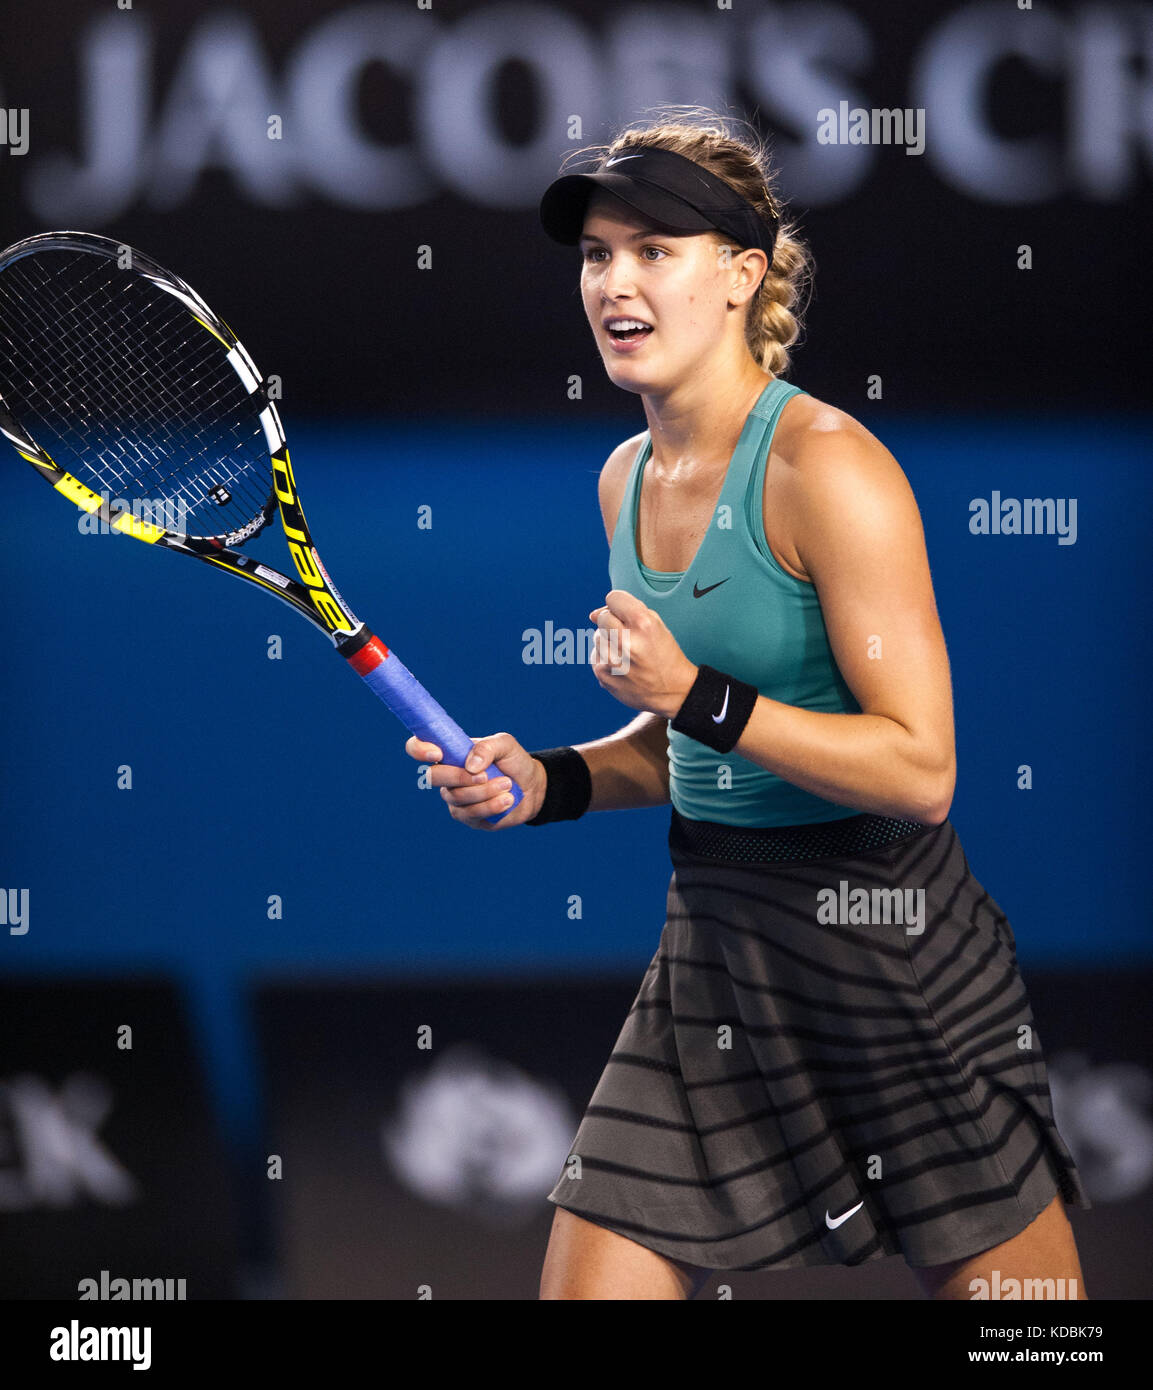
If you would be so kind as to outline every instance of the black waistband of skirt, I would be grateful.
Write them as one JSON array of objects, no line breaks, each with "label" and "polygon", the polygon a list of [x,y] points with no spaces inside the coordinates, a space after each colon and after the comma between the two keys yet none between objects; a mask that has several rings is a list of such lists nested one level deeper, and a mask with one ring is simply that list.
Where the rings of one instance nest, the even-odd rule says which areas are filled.
[{"label": "black waistband of skirt", "polygon": [[865,813],[832,821],[793,826],[767,827],[740,827],[685,818],[673,807],[668,839],[670,853],[737,862],[761,863],[799,861],[838,857],[879,850],[939,828],[918,822]]}]

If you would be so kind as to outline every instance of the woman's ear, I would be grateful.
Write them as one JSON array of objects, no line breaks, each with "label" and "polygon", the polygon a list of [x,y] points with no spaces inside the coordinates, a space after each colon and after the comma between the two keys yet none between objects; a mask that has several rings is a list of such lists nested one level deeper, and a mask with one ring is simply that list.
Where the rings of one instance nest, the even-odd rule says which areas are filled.
[{"label": "woman's ear", "polygon": [[764,251],[758,248],[750,248],[733,256],[732,265],[737,272],[730,294],[730,303],[737,305],[747,304],[756,294],[769,269],[768,258]]}]

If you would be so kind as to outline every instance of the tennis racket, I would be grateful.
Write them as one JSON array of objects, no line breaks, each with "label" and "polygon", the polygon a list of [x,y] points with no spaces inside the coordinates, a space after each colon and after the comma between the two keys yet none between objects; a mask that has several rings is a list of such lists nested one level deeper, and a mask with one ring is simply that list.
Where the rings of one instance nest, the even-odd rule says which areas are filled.
[{"label": "tennis racket", "polygon": [[[438,745],[448,765],[463,767],[474,743],[379,638],[352,614],[319,558],[302,509],[282,424],[267,382],[231,330],[186,283],[140,252],[103,236],[63,230],[29,237],[0,252],[0,429],[22,457],[64,497],[108,526],[155,547],[186,555],[271,594],[327,635],[341,656],[414,736]],[[268,525],[277,510],[297,577],[289,576],[240,551]],[[509,808],[488,820],[497,822],[522,799],[515,783]]]}]

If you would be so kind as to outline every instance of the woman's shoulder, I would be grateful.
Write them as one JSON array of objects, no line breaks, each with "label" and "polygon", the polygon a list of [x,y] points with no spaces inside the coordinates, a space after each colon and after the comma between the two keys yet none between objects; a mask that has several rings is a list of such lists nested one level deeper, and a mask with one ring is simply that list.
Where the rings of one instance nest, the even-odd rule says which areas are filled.
[{"label": "woman's shoulder", "polygon": [[894,523],[899,527],[920,523],[910,483],[892,453],[866,426],[843,410],[803,393],[788,400],[778,421],[771,447],[772,467],[766,473],[765,516],[787,540],[786,553],[799,555],[805,577],[811,577],[810,567],[803,562],[807,550],[838,542],[847,530],[868,526],[879,535]]},{"label": "woman's shoulder", "polygon": [[647,431],[642,431],[619,444],[610,454],[601,469],[598,484],[598,493],[606,535],[610,545],[631,470],[643,441],[647,436]]},{"label": "woman's shoulder", "polygon": [[842,409],[821,400],[802,390],[787,401],[778,420],[773,439],[773,452],[788,462],[815,465],[823,458],[847,454],[860,455],[875,451],[888,452],[884,445],[859,421]]},{"label": "woman's shoulder", "polygon": [[788,399],[778,420],[771,446],[773,468],[778,486],[817,497],[832,490],[841,491],[858,487],[908,489],[908,483],[893,454],[866,426],[842,409],[802,392]]}]

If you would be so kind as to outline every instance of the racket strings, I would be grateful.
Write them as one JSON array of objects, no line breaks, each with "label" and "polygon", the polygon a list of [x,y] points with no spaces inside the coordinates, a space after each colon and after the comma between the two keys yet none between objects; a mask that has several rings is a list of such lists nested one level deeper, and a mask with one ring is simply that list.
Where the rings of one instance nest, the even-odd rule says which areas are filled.
[{"label": "racket strings", "polygon": [[[197,420],[191,417],[186,402],[171,389],[163,376],[157,374],[152,381],[168,410],[153,421],[153,436],[166,446],[161,458],[141,448],[137,437],[126,431],[110,440],[108,464],[122,486],[158,496],[171,496],[173,487],[188,508],[203,502],[204,493],[223,486],[231,490],[243,475],[246,459],[229,467],[227,456],[221,458],[219,437],[200,430],[197,448]],[[143,361],[150,341],[170,341],[177,332],[186,334],[179,346],[186,351],[182,371],[197,399],[199,417],[219,421],[238,397],[238,382],[230,366],[223,360],[218,344],[171,299],[168,305],[148,303],[138,319],[120,310],[125,326],[123,342]],[[232,429],[235,437],[228,454],[246,450],[255,437],[261,454],[262,432],[249,416],[246,430]],[[190,476],[203,484],[195,497],[189,487]],[[217,393],[208,394],[214,368],[216,373]],[[178,472],[167,466],[173,458],[182,460]],[[259,509],[265,499],[259,495],[249,500]],[[95,355],[98,363],[102,360],[99,350]]]},{"label": "racket strings", "polygon": [[[91,390],[92,372],[72,378],[67,405],[68,413],[79,420],[79,426],[71,432],[74,438],[92,440],[98,427],[109,437],[101,442],[108,457],[103,473],[121,485],[149,482],[141,466],[147,462],[147,455],[130,435],[117,433],[126,422],[117,418],[118,405],[115,401],[94,411]],[[72,361],[87,353],[89,368],[100,368],[111,380],[115,375],[115,363],[102,349],[102,339],[85,340],[86,329],[74,303],[59,306],[55,324],[57,338],[54,356],[56,367],[64,376]],[[36,301],[29,294],[23,305],[35,320],[37,333],[24,333],[22,349],[30,353],[39,348],[30,374],[25,372],[31,392],[30,403],[39,406],[45,418],[52,419],[51,403],[46,390],[37,388],[38,379],[53,388],[52,366],[42,351],[48,338],[46,314],[36,314]],[[108,331],[117,334],[122,341],[130,342],[131,320],[121,305],[93,302],[99,297],[94,291],[86,301],[87,312],[103,314]],[[67,418],[52,421],[62,433],[70,433]],[[129,468],[125,455],[135,447],[138,464]]]},{"label": "racket strings", "polygon": [[[225,487],[234,493],[247,461],[220,467],[221,441],[202,426],[205,419],[221,424],[221,406],[241,400],[249,416],[248,429],[234,438],[228,451],[244,450],[255,438],[261,469],[265,469],[259,431],[233,374],[213,339],[164,291],[154,291],[149,301],[132,307],[111,300],[109,283],[100,281],[80,300],[73,294],[58,320],[59,342],[73,360],[85,356],[91,370],[73,377],[82,389],[73,391],[68,406],[84,416],[84,432],[63,428],[75,452],[82,457],[99,431],[103,445],[100,476],[105,485],[121,491],[150,492],[170,500],[175,494],[189,512],[214,488]],[[127,349],[134,363],[148,365],[147,378],[151,393],[158,397],[159,409],[149,410],[139,391],[115,395],[83,389],[123,379],[117,363]],[[182,397],[168,385],[167,374],[148,362],[149,345],[166,344],[165,363],[184,357],[180,365]],[[261,508],[266,496],[266,483],[254,494],[247,489],[244,521]],[[208,369],[216,363],[219,391],[210,394]],[[107,327],[101,334],[90,334],[89,325],[94,318]],[[112,287],[131,279],[119,271]],[[196,417],[186,407],[190,398],[197,403]],[[128,398],[134,402],[130,416],[124,407]]]},{"label": "racket strings", "polygon": [[[205,377],[201,365],[220,360],[219,347],[166,295],[163,318],[157,313],[157,303],[143,303],[134,315],[125,305],[92,303],[108,288],[101,284],[82,307],[88,315],[99,314],[111,331],[95,336],[87,332],[88,321],[71,304],[59,324],[60,342],[74,360],[87,353],[91,366],[101,369],[99,377],[91,371],[82,376],[68,406],[83,413],[88,431],[101,424],[106,434],[105,447],[111,455],[107,472],[121,484],[134,486],[137,490],[160,487],[167,482],[186,483],[185,473],[195,470],[164,468],[154,450],[145,449],[132,426],[147,423],[150,443],[159,438],[186,451],[200,424],[187,408],[188,394],[183,398],[170,388],[165,372],[148,372],[150,389],[159,396],[161,409],[146,420],[139,392],[130,407],[125,398],[102,394],[94,411],[83,387],[118,379],[117,358],[107,349],[110,342],[130,352],[134,361],[146,364],[149,344],[173,344],[183,356],[182,377],[197,400],[201,422],[205,411],[219,423],[219,400],[204,395]],[[237,396],[235,376],[225,363],[221,377],[225,384],[224,398]],[[189,344],[200,348],[200,362],[186,355]],[[210,457],[206,441],[191,456]],[[247,436],[254,437],[258,432],[251,424]],[[236,444],[242,448],[248,439],[241,437]],[[213,483],[221,481],[223,474],[215,473]]]},{"label": "racket strings", "polygon": [[[85,449],[100,448],[99,480],[110,490],[140,493],[164,491],[164,483],[174,481],[186,506],[194,500],[185,480],[158,466],[157,450],[143,448],[140,433],[131,427],[139,422],[124,413],[124,401],[94,396],[90,388],[94,380],[116,380],[116,361],[103,349],[104,338],[87,335],[85,320],[74,301],[60,306],[56,322],[57,348],[50,362],[41,350],[35,357],[32,369],[23,374],[32,388],[28,400],[70,445],[74,461],[82,460],[79,467],[69,468],[91,485],[92,479],[85,476]],[[90,314],[101,314],[108,332],[114,334],[143,361],[142,355],[132,340],[132,319],[123,306],[104,302],[98,288],[88,295],[83,307]],[[84,373],[67,372],[71,379],[66,408],[78,423],[71,428],[66,417],[53,414],[47,391],[37,389],[37,381],[52,382],[52,366],[67,368],[80,356],[85,356],[89,370]],[[162,438],[170,448],[180,433],[162,417],[150,419],[149,443]],[[169,419],[179,420],[180,400],[164,389],[164,377],[152,372],[150,384],[164,395]],[[39,314],[36,334],[24,333],[25,348],[46,343],[46,315]],[[168,335],[156,330],[164,326],[153,325],[152,336],[162,338]],[[67,461],[57,456],[57,462],[67,467]],[[24,303],[31,306],[37,301],[27,298]]]},{"label": "racket strings", "polygon": [[102,255],[53,248],[11,263],[0,272],[0,394],[21,426],[57,463],[97,493],[109,493],[145,519],[191,536],[226,537],[266,518],[271,495],[268,447],[259,419],[260,399],[250,396],[227,360],[223,347],[173,294]]},{"label": "racket strings", "polygon": [[[103,434],[102,478],[110,490],[133,493],[142,501],[144,494],[164,494],[167,482],[174,482],[178,497],[190,508],[194,498],[184,479],[160,468],[155,452],[146,451],[128,427],[133,423],[127,416],[117,419],[117,412],[123,412],[123,402],[97,402],[97,410],[84,389],[89,381],[83,377],[67,403],[81,423],[73,429],[62,419],[58,426],[77,450],[77,441],[90,441]],[[77,317],[74,306],[69,308],[58,321],[59,343],[72,355],[88,354],[89,364],[115,379],[116,363],[100,338],[85,342],[83,321]],[[134,344],[134,322],[123,305],[109,304],[106,312],[110,330],[119,330],[119,341],[136,350],[140,361],[144,355]],[[180,437],[176,428],[162,417],[151,422],[156,437],[162,438],[170,450]],[[170,421],[178,418],[183,410],[179,399],[166,389],[163,377],[153,376],[153,387],[166,395]],[[160,339],[166,338],[168,325],[158,324],[150,336]],[[89,301],[90,310],[99,307]],[[142,329],[135,336],[143,337]]]}]

